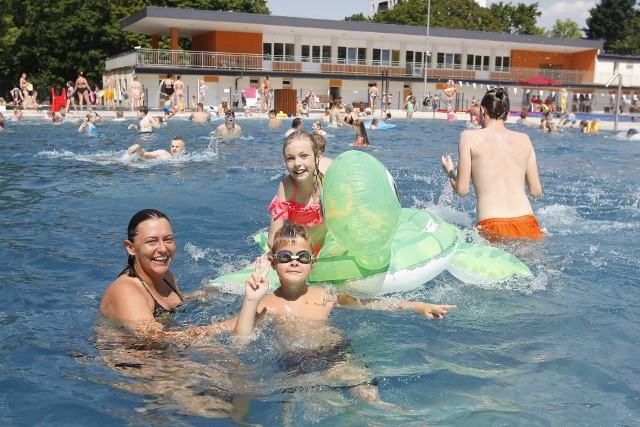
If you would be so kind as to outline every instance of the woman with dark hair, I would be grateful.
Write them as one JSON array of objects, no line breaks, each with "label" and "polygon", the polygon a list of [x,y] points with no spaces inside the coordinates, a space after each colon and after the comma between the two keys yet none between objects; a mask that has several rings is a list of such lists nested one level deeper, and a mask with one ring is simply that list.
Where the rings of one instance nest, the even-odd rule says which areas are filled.
[{"label": "woman with dark hair", "polygon": [[230,330],[239,335],[247,335],[252,332],[255,319],[255,313],[258,301],[266,292],[268,287],[245,288],[245,301],[238,317],[221,323],[213,323],[209,325],[165,330],[162,320],[170,316],[183,301],[176,278],[169,268],[174,258],[176,246],[171,225],[167,216],[156,209],[145,209],[135,214],[129,222],[127,240],[123,243],[128,255],[127,266],[106,290],[100,305],[100,314],[120,322],[138,334],[154,338],[186,339],[209,334],[215,334]]},{"label": "woman with dark hair", "polygon": [[542,193],[535,152],[529,138],[526,134],[509,130],[504,125],[510,114],[510,103],[507,90],[500,88],[487,91],[480,104],[480,122],[483,129],[463,131],[460,136],[458,170],[456,174],[450,155],[442,156],[442,166],[453,188],[459,196],[464,197],[470,192],[470,179],[472,179],[477,197],[477,226],[481,234],[490,240],[498,240],[504,237],[524,237],[537,240],[544,236],[536,219],[524,188],[528,187],[529,195],[536,200]]}]

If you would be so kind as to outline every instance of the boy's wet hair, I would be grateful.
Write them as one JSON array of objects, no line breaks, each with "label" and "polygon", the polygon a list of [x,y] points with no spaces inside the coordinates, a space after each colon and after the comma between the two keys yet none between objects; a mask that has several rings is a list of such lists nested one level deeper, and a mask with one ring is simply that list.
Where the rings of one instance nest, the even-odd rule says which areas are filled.
[{"label": "boy's wet hair", "polygon": [[277,252],[278,248],[287,244],[294,244],[299,241],[303,241],[309,244],[309,249],[313,250],[313,244],[311,236],[306,227],[295,223],[285,223],[282,228],[281,228],[275,233],[272,248],[272,252]]},{"label": "boy's wet hair", "polygon": [[485,109],[490,118],[496,120],[507,120],[510,112],[510,102],[508,92],[503,88],[498,88],[487,91],[481,102],[481,106]]}]

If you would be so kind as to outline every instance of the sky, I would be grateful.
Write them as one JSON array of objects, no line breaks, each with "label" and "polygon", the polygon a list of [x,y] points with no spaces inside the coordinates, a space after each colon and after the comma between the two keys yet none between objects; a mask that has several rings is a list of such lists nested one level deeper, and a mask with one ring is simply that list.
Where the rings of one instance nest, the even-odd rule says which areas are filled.
[{"label": "sky", "polygon": [[[267,0],[267,5],[273,15],[336,20],[342,20],[346,17],[358,13],[362,13],[369,17],[370,0]],[[599,1],[591,1],[579,0],[575,1],[539,0],[501,0],[506,4],[510,3],[514,5],[521,3],[528,5],[538,2],[538,10],[543,13],[536,23],[540,27],[551,29],[557,19],[563,20],[570,19],[577,23],[580,28],[584,28],[586,24],[586,19],[589,15],[589,10],[597,5]],[[488,0],[487,5],[492,2]]]}]

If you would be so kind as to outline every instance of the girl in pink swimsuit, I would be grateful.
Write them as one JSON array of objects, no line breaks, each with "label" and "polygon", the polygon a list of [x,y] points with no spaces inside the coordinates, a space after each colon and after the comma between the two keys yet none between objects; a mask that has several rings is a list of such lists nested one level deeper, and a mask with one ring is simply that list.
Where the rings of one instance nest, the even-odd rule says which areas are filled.
[{"label": "girl in pink swimsuit", "polygon": [[269,230],[268,245],[272,246],[275,233],[284,225],[285,221],[289,221],[303,225],[308,228],[314,242],[314,253],[318,253],[324,242],[327,229],[324,223],[320,201],[320,196],[323,174],[319,171],[318,166],[322,154],[315,143],[312,135],[303,131],[296,131],[289,135],[284,143],[283,153],[288,175],[282,179],[277,192],[269,207],[272,216]]}]

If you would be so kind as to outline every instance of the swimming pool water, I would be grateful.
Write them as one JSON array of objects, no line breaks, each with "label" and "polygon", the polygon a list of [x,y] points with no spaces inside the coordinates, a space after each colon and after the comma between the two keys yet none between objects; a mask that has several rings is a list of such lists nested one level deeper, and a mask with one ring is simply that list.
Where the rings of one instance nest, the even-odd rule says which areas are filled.
[{"label": "swimming pool water", "polygon": [[[126,130],[127,122],[104,122],[96,135],[80,135],[70,123],[55,127],[34,118],[9,124],[10,133],[0,134],[4,152],[0,160],[0,278],[3,284],[0,296],[0,425],[211,425],[256,424],[267,425],[402,425],[637,425],[640,415],[639,326],[640,224],[640,142],[621,140],[609,132],[585,136],[570,128],[552,136],[527,128],[536,149],[544,195],[533,203],[534,212],[549,235],[544,241],[505,246],[531,267],[534,277],[489,285],[464,285],[445,272],[419,289],[392,297],[459,305],[443,320],[427,320],[410,313],[336,309],[330,323],[348,339],[351,362],[366,367],[378,384],[382,398],[406,409],[404,413],[379,409],[353,399],[345,387],[327,382],[319,374],[295,375],[277,366],[284,354],[266,324],[252,341],[240,342],[227,336],[197,340],[188,346],[173,345],[129,347],[103,340],[96,326],[99,301],[104,290],[126,264],[123,241],[129,219],[138,209],[157,207],[171,218],[179,247],[173,267],[184,291],[206,290],[173,317],[177,325],[204,323],[236,314],[242,301],[237,297],[211,293],[203,285],[209,278],[246,266],[259,252],[251,236],[269,225],[267,207],[285,171],[281,152],[284,129],[267,129],[265,120],[238,118],[247,138],[229,143],[212,143],[208,136],[212,128],[177,119],[148,137]],[[461,199],[453,194],[439,164],[442,153],[455,154],[463,122],[396,120],[396,130],[368,131],[373,147],[366,149],[386,165],[397,182],[404,207],[424,208],[463,228],[474,224],[474,195]],[[135,142],[149,148],[167,148],[171,136],[185,136],[189,155],[169,161],[135,161],[123,153]],[[351,148],[352,130],[330,128],[326,154],[331,157]]]}]

